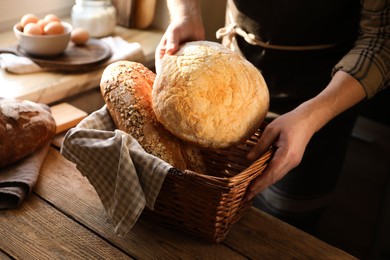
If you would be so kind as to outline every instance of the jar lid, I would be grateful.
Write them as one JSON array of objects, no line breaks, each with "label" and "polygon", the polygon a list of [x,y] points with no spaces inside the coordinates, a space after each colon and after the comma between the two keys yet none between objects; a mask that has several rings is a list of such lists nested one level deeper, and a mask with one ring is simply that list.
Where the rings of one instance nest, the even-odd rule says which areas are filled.
[{"label": "jar lid", "polygon": [[110,0],[75,0],[76,4],[87,5],[95,6],[96,4],[96,6],[105,5],[111,5],[112,3],[112,1]]}]

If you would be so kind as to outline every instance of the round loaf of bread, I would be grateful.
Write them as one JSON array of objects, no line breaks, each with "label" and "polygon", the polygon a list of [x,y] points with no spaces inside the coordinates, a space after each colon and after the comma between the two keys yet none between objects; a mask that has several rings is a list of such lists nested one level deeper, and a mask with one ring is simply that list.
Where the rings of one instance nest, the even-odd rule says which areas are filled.
[{"label": "round loaf of bread", "polygon": [[197,41],[183,44],[178,52],[172,55],[165,55],[161,61],[161,67],[153,86],[152,96],[153,108],[159,121],[176,136],[182,139],[207,148],[224,148],[245,140],[256,132],[264,119],[269,107],[269,93],[265,81],[258,69],[239,54],[234,52],[218,43],[205,41]]},{"label": "round loaf of bread", "polygon": [[53,138],[56,132],[56,123],[51,113],[50,109],[47,105],[33,102],[27,100],[7,99],[0,98],[0,168],[9,165],[18,161],[33,153],[46,144]]},{"label": "round loaf of bread", "polygon": [[176,137],[166,129],[163,125],[158,122],[152,107],[151,95],[155,74],[145,66],[139,63],[130,61],[118,61],[107,66],[102,75],[100,85],[102,95],[113,120],[117,128],[128,133],[139,142],[146,152],[162,159],[178,169],[187,170],[191,170],[200,173],[205,173],[205,168],[200,150],[192,144],[186,143]]}]

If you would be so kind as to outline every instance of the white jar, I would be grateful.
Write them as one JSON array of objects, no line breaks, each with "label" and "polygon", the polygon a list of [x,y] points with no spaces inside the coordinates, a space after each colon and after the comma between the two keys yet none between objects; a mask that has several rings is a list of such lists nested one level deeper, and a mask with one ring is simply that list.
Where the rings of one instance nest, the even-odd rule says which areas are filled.
[{"label": "white jar", "polygon": [[112,4],[111,0],[76,0],[74,5],[72,9],[71,17],[74,28],[81,27],[88,31],[91,37],[102,37],[107,36],[111,34],[115,31],[116,21],[116,9]]}]

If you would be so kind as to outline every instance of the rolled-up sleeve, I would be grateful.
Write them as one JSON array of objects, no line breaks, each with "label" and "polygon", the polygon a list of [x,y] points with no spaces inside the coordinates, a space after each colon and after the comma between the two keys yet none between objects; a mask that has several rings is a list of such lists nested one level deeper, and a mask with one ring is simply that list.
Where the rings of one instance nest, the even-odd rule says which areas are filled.
[{"label": "rolled-up sleeve", "polygon": [[390,9],[388,0],[362,0],[361,6],[360,34],[354,46],[339,62],[334,68],[333,74],[340,70],[349,74],[359,81],[366,92],[368,98],[370,98],[383,89],[390,85]]}]

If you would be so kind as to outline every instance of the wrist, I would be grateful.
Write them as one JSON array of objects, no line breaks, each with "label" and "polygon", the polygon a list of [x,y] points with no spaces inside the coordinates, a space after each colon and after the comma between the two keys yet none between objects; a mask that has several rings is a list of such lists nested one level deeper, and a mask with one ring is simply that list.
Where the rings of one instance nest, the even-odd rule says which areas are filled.
[{"label": "wrist", "polygon": [[177,0],[173,1],[168,1],[168,8],[170,12],[170,17],[171,23],[191,23],[201,25],[203,25],[200,4],[200,2],[196,0]]},{"label": "wrist", "polygon": [[299,113],[301,119],[305,122],[307,130],[313,134],[321,129],[331,118],[331,106],[322,100],[320,100],[313,98],[303,103],[295,109],[295,112]]},{"label": "wrist", "polygon": [[315,132],[320,129],[332,119],[341,113],[355,105],[366,97],[365,91],[358,81],[345,72],[340,71],[336,73],[331,81],[325,89],[315,97],[303,103],[296,109],[305,118],[307,118],[308,126]]}]

